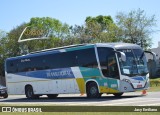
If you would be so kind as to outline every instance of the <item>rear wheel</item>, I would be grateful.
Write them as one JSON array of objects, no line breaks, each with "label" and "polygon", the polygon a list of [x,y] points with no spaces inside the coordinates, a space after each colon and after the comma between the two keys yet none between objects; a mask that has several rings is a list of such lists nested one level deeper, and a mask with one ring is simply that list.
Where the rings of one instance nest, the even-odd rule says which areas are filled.
[{"label": "rear wheel", "polygon": [[33,89],[32,86],[27,86],[25,90],[26,97],[29,99],[33,99],[38,98],[40,97],[38,95],[34,95]]},{"label": "rear wheel", "polygon": [[99,93],[97,84],[94,82],[90,83],[87,87],[87,97],[90,98],[97,98],[101,97],[101,94]]},{"label": "rear wheel", "polygon": [[122,93],[114,93],[113,95],[116,97],[120,97],[124,94]]},{"label": "rear wheel", "polygon": [[4,98],[8,98],[8,94],[6,94],[2,97]]},{"label": "rear wheel", "polygon": [[57,94],[48,94],[48,96],[47,94],[48,98],[53,99],[57,97],[59,95]]}]

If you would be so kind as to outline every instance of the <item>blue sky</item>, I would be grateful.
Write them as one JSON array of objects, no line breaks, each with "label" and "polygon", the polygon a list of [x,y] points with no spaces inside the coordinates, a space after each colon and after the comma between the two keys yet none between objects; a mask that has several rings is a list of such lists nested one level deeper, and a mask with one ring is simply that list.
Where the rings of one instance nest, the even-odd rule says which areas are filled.
[{"label": "blue sky", "polygon": [[[70,25],[76,25],[74,24],[80,25],[84,24],[84,21],[87,16],[110,15],[111,15],[115,21],[115,17],[118,12],[125,12],[127,13],[132,10],[136,10],[139,8],[145,11],[147,16],[151,16],[154,15],[156,16],[157,24],[156,30],[160,30],[160,8],[159,3],[160,5],[160,0],[1,0],[0,5],[0,29],[5,31],[8,32],[15,27],[23,23],[24,22],[29,22],[31,17],[50,17],[55,18],[59,20],[64,23],[66,23]],[[156,31],[152,36],[153,48],[158,46],[157,40],[158,41],[160,41],[160,31]]]}]

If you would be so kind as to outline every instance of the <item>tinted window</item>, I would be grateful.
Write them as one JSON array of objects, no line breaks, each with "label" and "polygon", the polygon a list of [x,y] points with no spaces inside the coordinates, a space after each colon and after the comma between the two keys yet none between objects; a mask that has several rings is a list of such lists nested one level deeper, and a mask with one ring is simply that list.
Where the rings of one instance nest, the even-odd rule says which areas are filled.
[{"label": "tinted window", "polygon": [[18,70],[18,72],[23,72],[30,71],[41,70],[45,69],[46,66],[44,65],[46,65],[45,56],[37,56],[35,57],[25,58],[19,59]]},{"label": "tinted window", "polygon": [[97,48],[98,50],[98,52],[99,60],[102,72],[104,76],[114,78],[119,78],[119,75],[117,63],[115,53],[114,53],[112,48],[108,48],[101,47]]},{"label": "tinted window", "polygon": [[10,60],[12,61],[7,61],[7,64],[6,62],[7,68],[6,66],[7,70],[7,73],[16,73],[18,71],[17,68],[17,60]]},{"label": "tinted window", "polygon": [[46,61],[47,59],[47,65],[49,65],[49,68],[62,68],[73,67],[77,66],[86,67],[97,67],[97,63],[94,49],[92,48],[88,49],[85,49],[72,51],[66,52],[50,55],[48,55]]},{"label": "tinted window", "polygon": [[76,66],[76,59],[75,52],[63,52],[65,53],[60,53],[49,55],[46,56],[47,64],[48,68],[54,69],[55,68],[61,68],[72,67]]},{"label": "tinted window", "polygon": [[98,66],[95,54],[95,52],[94,48],[88,48],[90,49],[78,50],[76,51],[76,55],[78,66],[85,67],[95,68],[96,67],[97,69],[97,64]]},{"label": "tinted window", "polygon": [[88,48],[90,49],[85,49],[72,51],[60,53],[56,53],[52,54],[38,56],[26,58],[23,58],[16,61],[12,61],[15,63],[8,62],[7,65],[8,69],[8,73],[21,72],[32,71],[39,70],[50,69],[63,68],[79,66],[82,67],[87,67],[92,68],[97,67],[97,63],[95,53],[94,48]]},{"label": "tinted window", "polygon": [[30,66],[31,70],[31,71],[38,70],[42,70],[46,68],[46,58],[45,57],[47,56],[43,55],[42,56],[32,57],[30,58],[31,60],[28,65]]},{"label": "tinted window", "polygon": [[20,72],[31,71],[31,62],[27,61],[24,60],[26,59],[23,59],[19,60],[18,68],[18,72]]}]

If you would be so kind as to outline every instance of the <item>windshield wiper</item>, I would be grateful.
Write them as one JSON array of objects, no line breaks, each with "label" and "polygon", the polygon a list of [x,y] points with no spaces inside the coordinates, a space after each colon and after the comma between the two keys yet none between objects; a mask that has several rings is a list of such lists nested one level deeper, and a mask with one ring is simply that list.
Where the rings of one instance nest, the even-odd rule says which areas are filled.
[{"label": "windshield wiper", "polygon": [[143,57],[144,55],[144,52],[143,52],[140,57],[140,61]]},{"label": "windshield wiper", "polygon": [[139,75],[137,74],[124,74],[130,77],[133,77]]},{"label": "windshield wiper", "polygon": [[144,72],[139,75],[145,76],[150,72]]}]

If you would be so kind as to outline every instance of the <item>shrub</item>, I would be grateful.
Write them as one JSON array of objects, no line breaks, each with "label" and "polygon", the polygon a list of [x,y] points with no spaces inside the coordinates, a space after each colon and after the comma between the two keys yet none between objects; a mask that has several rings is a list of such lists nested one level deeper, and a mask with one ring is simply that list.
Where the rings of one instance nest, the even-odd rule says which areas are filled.
[{"label": "shrub", "polygon": [[150,79],[150,86],[160,86],[160,79]]}]

